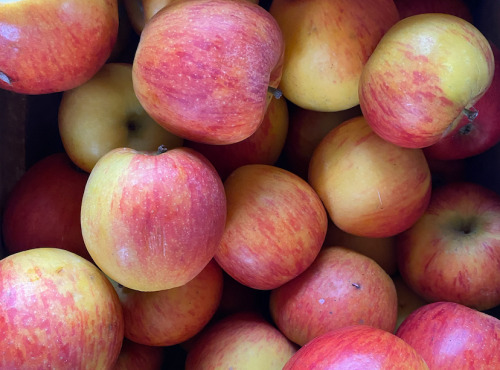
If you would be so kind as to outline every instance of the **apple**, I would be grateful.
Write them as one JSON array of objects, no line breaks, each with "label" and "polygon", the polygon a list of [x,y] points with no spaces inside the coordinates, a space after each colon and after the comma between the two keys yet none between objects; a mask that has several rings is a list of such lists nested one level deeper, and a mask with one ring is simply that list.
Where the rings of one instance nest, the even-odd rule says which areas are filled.
[{"label": "apple", "polygon": [[436,143],[423,149],[427,158],[431,158],[443,160],[448,160],[461,159],[480,154],[492,147],[500,141],[500,106],[498,103],[500,96],[500,49],[490,42],[490,44],[495,60],[495,70],[491,84],[484,94],[474,105],[474,109],[480,113],[473,119],[469,119],[465,116],[463,116],[454,130]]},{"label": "apple", "polygon": [[393,332],[396,324],[397,314],[397,300],[396,291],[393,281],[375,261],[359,253],[343,247],[324,247],[314,262],[307,270],[291,281],[271,291],[269,306],[272,319],[278,328],[287,338],[301,346],[315,338],[329,331],[346,326],[352,325],[363,324]]},{"label": "apple", "polygon": [[227,202],[227,217],[225,229],[215,255],[216,260],[226,273],[242,284],[254,289],[265,290],[274,289],[292,279],[301,273],[314,261],[320,250],[326,234],[327,226],[327,214],[318,196],[308,183],[296,175],[284,169],[272,165],[251,164],[236,168],[224,182]]},{"label": "apple", "polygon": [[270,102],[262,123],[254,133],[249,137],[237,143],[224,145],[214,145],[190,141],[186,141],[185,146],[193,148],[208,158],[217,170],[222,180],[226,179],[232,171],[241,166],[248,164],[263,164],[274,165],[279,159],[287,138],[289,116],[286,99],[274,99]]},{"label": "apple", "polygon": [[213,144],[231,144],[246,139],[256,131],[263,119],[272,95],[268,90],[279,95],[276,89],[281,78],[284,44],[281,30],[272,16],[260,6],[245,0],[201,0],[197,1],[181,1],[165,7],[149,20],[143,30],[133,63],[133,81],[136,94],[143,107],[156,121],[170,132],[190,140]]},{"label": "apple", "polygon": [[393,369],[423,370],[429,369],[422,357],[409,345],[393,334],[383,330],[365,325],[354,325],[340,328],[326,333],[312,340],[297,351],[288,361],[282,370],[325,369]]},{"label": "apple", "polygon": [[433,13],[442,13],[454,15],[462,18],[471,23],[473,23],[473,16],[467,4],[464,0],[393,0],[396,6],[400,15],[401,19],[418,14]]},{"label": "apple", "polygon": [[95,76],[85,83],[73,89],[63,93],[58,113],[58,127],[62,143],[67,154],[76,165],[85,171],[90,172],[100,157],[113,149],[121,147],[127,147],[141,151],[155,151],[161,144],[170,149],[182,146],[183,139],[169,132],[159,125],[147,114],[135,95],[132,83],[132,65],[123,63],[108,63],[103,66]]},{"label": "apple", "polygon": [[396,326],[396,331],[403,321],[414,311],[418,308],[423,306],[428,303],[412,290],[408,286],[399,274],[393,277],[393,281],[396,288],[397,295],[398,301],[398,312]]},{"label": "apple", "polygon": [[494,57],[489,43],[482,33],[470,23],[453,15],[437,13],[430,13],[411,16],[401,20],[383,36],[363,69],[359,83],[359,96],[361,109],[367,121],[374,131],[387,141],[404,147],[421,148],[434,144],[454,130],[465,114],[472,119],[476,113],[472,108],[490,86],[494,72]]},{"label": "apple", "polygon": [[82,199],[87,180],[88,174],[76,168],[65,153],[54,153],[39,160],[25,172],[15,184],[6,201],[2,223],[3,240],[6,252],[11,254],[30,249],[42,247],[51,247],[65,249],[91,260],[83,240],[80,223],[80,211]]},{"label": "apple", "polygon": [[87,1],[67,0],[51,0],[42,2],[34,1],[0,1],[0,51],[0,88],[24,94],[42,94],[58,92],[73,88],[83,83],[92,77],[106,61],[110,55],[117,38],[119,21],[117,0],[91,0]]},{"label": "apple", "polygon": [[62,369],[108,369],[113,365],[119,354],[123,338],[124,323],[120,303],[117,295],[109,281],[95,265],[74,253],[59,248],[37,248],[13,254],[0,260],[0,323],[2,356],[0,356],[0,369],[32,369],[39,368]]},{"label": "apple", "polygon": [[281,370],[283,366],[298,348],[292,343],[278,330],[261,316],[255,313],[239,312],[228,316],[214,323],[201,332],[186,355],[185,370],[212,369],[216,368],[225,369],[237,368],[258,369]]},{"label": "apple", "polygon": [[136,343],[126,338],[124,338],[120,353],[112,369],[115,370],[156,370],[161,368],[166,358],[164,349],[162,347],[152,346]]},{"label": "apple", "polygon": [[212,259],[199,274],[183,286],[154,292],[143,292],[130,289],[116,283],[112,282],[122,304],[125,327],[125,337],[137,343],[152,346],[172,346],[185,341],[196,335],[211,320],[219,305],[222,296],[223,284],[222,270]]},{"label": "apple", "polygon": [[331,246],[333,245],[342,246],[362,254],[374,260],[379,266],[383,268],[386,273],[391,276],[397,272],[396,251],[396,246],[395,237],[375,238],[358,236],[346,232],[337,227],[331,220],[328,224],[327,232],[323,246]]},{"label": "apple", "polygon": [[420,219],[409,229],[399,235],[397,239],[397,251],[398,267],[401,275],[410,288],[427,301],[451,301],[481,310],[485,310],[500,304],[500,218],[500,195],[484,186],[469,182],[457,182],[443,185],[434,189],[428,208]]},{"label": "apple", "polygon": [[141,152],[128,148],[117,148],[101,157],[92,171],[87,182],[82,200],[81,219],[82,232],[85,244],[93,260],[111,279],[128,288],[141,291],[157,291],[178,287],[187,283],[202,271],[213,257],[221,239],[226,219],[226,200],[223,184],[214,167],[200,154],[188,148],[177,148],[165,151],[161,146],[157,153]]},{"label": "apple", "polygon": [[400,19],[393,0],[323,0],[301,1],[273,0],[269,10],[282,29],[286,47],[285,52],[282,78],[280,84],[280,88],[287,99],[305,109],[320,111],[338,111],[351,108],[359,104],[358,91],[358,82],[364,65],[384,33]]},{"label": "apple", "polygon": [[343,122],[349,119],[361,115],[359,105],[346,110],[334,112],[323,112],[304,109],[296,105],[290,104],[289,115],[289,126],[287,138],[285,143],[284,152],[287,169],[307,180],[307,176],[309,163],[315,148],[327,133]]},{"label": "apple", "polygon": [[362,115],[346,121],[329,132],[315,149],[309,165],[308,181],[322,200],[334,224],[342,230],[351,234],[366,237],[391,237],[407,229],[414,224],[426,209],[430,198],[431,188],[430,171],[424,155],[421,149],[411,149],[398,146],[383,139],[372,130]]},{"label": "apple", "polygon": [[498,349],[500,345],[500,320],[481,312],[453,302],[436,302],[422,306],[409,315],[396,332],[396,335],[413,347],[424,358],[430,369],[495,369],[500,367],[500,353]]}]

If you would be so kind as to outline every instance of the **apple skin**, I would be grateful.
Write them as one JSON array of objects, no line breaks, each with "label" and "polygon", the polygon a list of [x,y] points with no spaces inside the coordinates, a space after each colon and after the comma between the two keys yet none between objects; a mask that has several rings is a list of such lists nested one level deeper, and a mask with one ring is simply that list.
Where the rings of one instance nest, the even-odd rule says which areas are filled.
[{"label": "apple skin", "polygon": [[227,220],[223,236],[215,255],[216,260],[226,273],[242,284],[255,289],[264,290],[274,289],[292,279],[301,273],[314,261],[320,250],[326,234],[327,226],[327,214],[318,196],[306,181],[291,172],[275,166],[255,164],[238,167],[224,182],[227,201]]},{"label": "apple skin", "polygon": [[50,0],[41,2],[37,1],[1,1],[0,6],[0,68],[0,88],[24,94],[42,94],[58,92],[73,88],[83,83],[92,77],[106,61],[110,55],[117,38],[119,21],[117,0],[98,0],[82,1]]},{"label": "apple skin", "polygon": [[138,152],[129,148],[117,148],[101,157],[92,171],[86,186],[82,202],[81,219],[83,237],[88,250],[94,261],[111,279],[128,288],[141,291],[158,291],[182,286],[198,275],[213,257],[221,239],[226,219],[226,201],[223,184],[213,166],[200,154],[188,148],[176,148],[160,154]]},{"label": "apple skin", "polygon": [[478,113],[477,117],[471,121],[465,116],[462,117],[454,131],[447,135],[436,143],[423,149],[427,158],[446,160],[464,159],[484,152],[500,142],[500,104],[498,104],[500,97],[500,49],[490,42],[491,47],[495,60],[495,70],[491,85],[481,98],[474,104],[474,108]]},{"label": "apple skin", "polygon": [[346,248],[333,246],[323,248],[313,264],[303,273],[291,281],[271,291],[269,307],[272,318],[279,330],[293,342],[301,346],[315,338],[329,331],[346,326],[361,324],[369,325],[390,332],[394,332],[397,316],[397,300],[396,291],[393,281],[375,261],[361,254]]},{"label": "apple skin", "polygon": [[282,78],[280,84],[280,88],[287,99],[305,109],[328,112],[349,109],[359,104],[358,83],[364,65],[384,33],[400,19],[393,0],[317,0],[307,1],[273,0],[269,10],[282,29],[285,42],[285,52]]},{"label": "apple skin", "polygon": [[232,171],[241,166],[249,164],[263,164],[274,165],[280,156],[287,139],[288,125],[289,120],[287,103],[285,98],[271,100],[265,115],[263,121],[256,131],[249,137],[237,143],[224,145],[217,145],[207,144],[190,141],[185,141],[185,146],[195,149],[209,159],[217,170],[223,181],[227,178]]},{"label": "apple skin", "polygon": [[354,325],[340,328],[326,333],[314,339],[299,349],[285,365],[282,370],[333,369],[394,369],[422,370],[429,369],[422,357],[410,346],[392,333],[376,328],[364,325]]},{"label": "apple skin", "polygon": [[152,292],[143,292],[132,290],[112,282],[122,304],[125,327],[125,337],[137,343],[152,346],[172,346],[185,341],[198,334],[212,318],[218,307],[221,299],[223,287],[223,280],[222,271],[215,261],[211,260],[199,274],[184,285],[176,288]]},{"label": "apple skin", "polygon": [[384,35],[371,55],[362,72],[359,84],[360,107],[367,121],[374,131],[386,140],[400,146],[411,148],[422,148],[434,144],[453,130],[462,118],[464,110],[471,108],[490,86],[494,72],[494,57],[488,40],[471,24],[461,18],[447,14],[429,13],[416,15],[402,19]]},{"label": "apple skin", "polygon": [[433,13],[442,13],[454,15],[460,17],[473,24],[473,17],[469,8],[464,0],[417,0],[419,1],[411,0],[393,0],[398,10],[401,19],[418,14]]},{"label": "apple skin", "polygon": [[430,369],[495,369],[500,367],[500,353],[498,349],[500,345],[500,320],[481,312],[453,302],[436,302],[422,306],[409,315],[396,331],[396,335],[413,347],[424,358]]},{"label": "apple skin", "polygon": [[7,199],[3,214],[2,228],[4,245],[7,253],[11,254],[30,249],[42,247],[51,247],[64,249],[77,254],[91,261],[91,259],[83,240],[80,223],[80,211],[83,194],[88,178],[88,174],[76,168],[65,153],[55,153],[41,159],[28,169],[14,186]]},{"label": "apple skin", "polygon": [[435,188],[428,208],[419,220],[411,228],[397,236],[397,252],[398,268],[403,278],[410,288],[427,301],[451,301],[481,310],[485,310],[500,304],[500,276],[498,272],[500,268],[500,195],[493,191],[478,184],[469,182],[459,182],[448,184]]},{"label": "apple skin", "polygon": [[72,252],[55,248],[38,248],[17,253],[0,260],[0,322],[2,355],[0,359],[0,367],[4,369],[30,369],[40,368],[63,369],[107,369],[112,367],[119,354],[123,338],[124,328],[121,306],[117,295],[109,281],[95,265]]},{"label": "apple skin", "polygon": [[298,348],[292,343],[277,329],[260,315],[252,312],[240,312],[228,316],[214,323],[201,332],[187,354],[185,366],[185,370],[198,370],[220,368],[230,369],[235,368],[281,370],[283,366]]},{"label": "apple skin", "polygon": [[342,230],[351,234],[366,237],[391,237],[407,229],[416,222],[426,209],[430,198],[431,188],[431,180],[430,171],[424,155],[421,149],[411,149],[398,146],[383,139],[370,128],[363,116],[358,116],[343,123],[329,132],[315,149],[309,165],[308,181],[322,200],[334,224]]},{"label": "apple skin", "polygon": [[396,327],[396,331],[403,321],[414,311],[418,308],[423,306],[428,303],[412,290],[408,286],[405,282],[400,275],[395,275],[393,279],[397,294],[398,302],[398,313]]},{"label": "apple skin", "polygon": [[144,27],[133,63],[133,82],[137,97],[148,113],[161,125],[174,134],[190,140],[212,144],[231,144],[245,139],[254,133],[262,121],[271,98],[268,87],[277,88],[281,77],[284,43],[280,28],[272,16],[260,6],[245,0],[202,0],[198,1],[181,1],[161,9]]},{"label": "apple skin", "polygon": [[136,343],[126,338],[124,338],[120,353],[112,369],[115,370],[135,370],[139,369],[144,370],[154,370],[161,369],[166,357],[162,347],[152,346]]},{"label": "apple skin", "polygon": [[132,65],[123,63],[107,63],[87,82],[73,89],[63,93],[58,113],[58,126],[61,139],[66,152],[74,163],[86,172],[90,172],[99,158],[111,150],[120,147],[127,147],[140,151],[154,151],[161,145],[166,146],[169,150],[183,145],[183,139],[169,132],[159,125],[147,114],[135,95],[132,83]]}]

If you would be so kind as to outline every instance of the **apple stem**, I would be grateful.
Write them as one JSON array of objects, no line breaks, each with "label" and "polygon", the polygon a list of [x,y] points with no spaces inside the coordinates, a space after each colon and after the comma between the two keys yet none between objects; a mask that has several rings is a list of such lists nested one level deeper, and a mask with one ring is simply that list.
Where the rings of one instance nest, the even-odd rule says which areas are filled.
[{"label": "apple stem", "polygon": [[272,94],[276,99],[280,99],[281,98],[283,94],[282,91],[276,88],[269,86],[268,87],[268,92]]},{"label": "apple stem", "polygon": [[463,113],[468,119],[471,124],[474,120],[475,120],[479,113],[474,107],[470,107],[472,108],[464,108]]},{"label": "apple stem", "polygon": [[0,80],[3,81],[8,84],[11,85],[11,80],[4,72],[0,71]]},{"label": "apple stem", "polygon": [[157,152],[158,155],[161,154],[165,153],[168,150],[166,146],[162,144],[162,145],[159,146]]}]

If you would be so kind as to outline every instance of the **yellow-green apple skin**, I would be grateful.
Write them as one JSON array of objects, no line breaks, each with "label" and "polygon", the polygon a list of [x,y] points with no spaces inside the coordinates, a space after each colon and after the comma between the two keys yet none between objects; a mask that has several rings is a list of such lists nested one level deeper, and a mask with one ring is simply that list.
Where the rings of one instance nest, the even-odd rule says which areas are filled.
[{"label": "yellow-green apple skin", "polygon": [[307,270],[291,281],[273,290],[270,295],[269,306],[272,319],[278,328],[287,338],[301,346],[326,332],[346,326],[363,324],[373,326],[393,333],[396,324],[397,314],[397,298],[396,291],[393,281],[375,261],[368,257],[344,247],[338,246],[328,246],[323,249],[313,263]]},{"label": "yellow-green apple skin", "polygon": [[313,0],[309,1],[291,0],[273,0],[269,10],[281,27],[285,41],[285,54],[282,79],[279,86],[285,97],[295,104],[305,109],[320,111],[336,111],[348,109],[358,105],[358,82],[364,65],[384,33],[400,19],[393,0]]},{"label": "yellow-green apple skin", "polygon": [[470,23],[453,15],[433,13],[410,16],[401,20],[388,31],[380,41],[366,64],[360,79],[359,86],[360,107],[367,121],[376,133],[388,141],[400,146],[412,148],[422,148],[434,144],[451,132],[461,120],[465,109],[473,110],[473,105],[485,92],[491,84],[494,72],[494,56],[488,40]]},{"label": "yellow-green apple skin", "polygon": [[133,76],[134,88],[139,100],[149,114],[168,131],[190,140],[213,144],[231,144],[245,139],[255,132],[262,121],[272,95],[268,91],[269,87],[277,88],[281,78],[284,44],[282,33],[275,19],[262,7],[247,0],[202,0],[198,1],[181,1],[165,7],[148,21],[142,32],[133,63]]},{"label": "yellow-green apple skin", "polygon": [[212,318],[218,307],[222,296],[223,284],[223,277],[221,269],[213,259],[206,266],[198,275],[181,287],[152,292],[141,292],[124,287],[112,281],[122,304],[125,327],[125,337],[137,343],[152,346],[172,346],[183,342],[198,334]]},{"label": "yellow-green apple skin", "polygon": [[153,120],[146,112],[135,95],[132,82],[132,65],[124,63],[107,63],[87,82],[63,93],[58,113],[58,124],[59,132],[65,151],[74,163],[84,171],[90,172],[99,158],[111,150],[120,147],[127,147],[141,151],[155,151],[161,144],[170,149],[182,146],[183,139],[167,131]]},{"label": "yellow-green apple skin", "polygon": [[121,306],[117,295],[108,279],[94,264],[71,252],[56,248],[38,248],[13,254],[0,260],[0,329],[2,333],[0,337],[1,352],[0,365],[1,369],[111,369],[119,354],[124,335],[124,325]]},{"label": "yellow-green apple skin", "polygon": [[291,342],[275,327],[258,314],[249,312],[240,312],[228,316],[214,323],[199,334],[188,352],[185,365],[185,370],[232,369],[258,369],[281,370],[284,365],[297,350],[297,346]]},{"label": "yellow-green apple skin", "polygon": [[207,157],[217,170],[222,180],[226,179],[232,171],[241,166],[249,164],[262,164],[273,165],[278,161],[288,137],[289,115],[287,101],[283,98],[278,99],[272,99],[268,107],[262,123],[254,133],[248,138],[234,144],[220,145],[215,145],[189,141],[185,141],[185,146],[190,147],[198,151],[206,157]]},{"label": "yellow-green apple skin", "polygon": [[430,171],[425,157],[421,149],[412,149],[400,147],[381,138],[369,126],[363,116],[358,116],[342,123],[327,134],[314,151],[309,167],[308,181],[322,200],[333,223],[344,231],[355,235],[367,237],[391,237],[411,227],[425,211],[429,202],[431,191],[431,180]]},{"label": "yellow-green apple skin", "polygon": [[274,289],[299,275],[313,262],[320,250],[326,234],[327,226],[327,214],[319,197],[308,183],[297,175],[276,166],[257,164],[251,164],[240,167],[231,173],[224,183],[227,201],[227,220],[225,230],[215,256],[216,261],[229,275],[242,284],[255,289],[264,290]]},{"label": "yellow-green apple skin", "polygon": [[59,92],[76,87],[91,78],[102,66],[110,55],[117,38],[119,21],[117,0],[25,0],[21,1],[0,1],[0,78],[0,88],[24,94],[42,94]]},{"label": "yellow-green apple skin", "polygon": [[399,274],[395,276],[394,275],[393,279],[397,294],[398,302],[398,310],[397,321],[395,330],[397,330],[401,324],[412,312],[428,303],[421,297],[410,288]]},{"label": "yellow-green apple skin", "polygon": [[173,288],[184,285],[201,272],[213,257],[221,239],[226,219],[226,200],[223,184],[215,169],[204,156],[188,148],[178,148],[157,153],[138,152],[129,148],[116,148],[102,157],[91,172],[83,195],[81,215],[82,234],[87,248],[94,261],[111,279],[128,288],[141,291],[155,291]]}]

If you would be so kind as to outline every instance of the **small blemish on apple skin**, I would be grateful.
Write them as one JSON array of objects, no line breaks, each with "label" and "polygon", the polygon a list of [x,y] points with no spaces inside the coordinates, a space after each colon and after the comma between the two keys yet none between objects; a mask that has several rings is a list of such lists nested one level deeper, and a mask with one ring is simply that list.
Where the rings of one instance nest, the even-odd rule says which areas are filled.
[{"label": "small blemish on apple skin", "polygon": [[361,289],[361,286],[357,283],[352,283],[352,287],[353,286],[357,289]]}]

